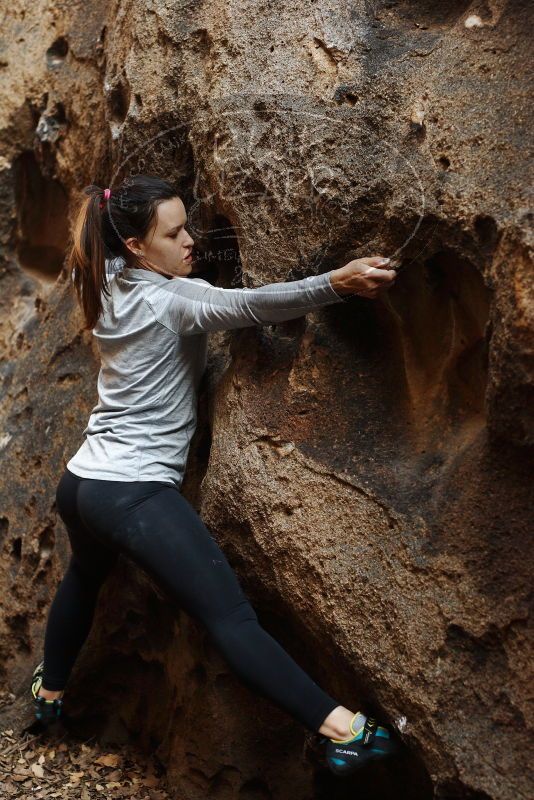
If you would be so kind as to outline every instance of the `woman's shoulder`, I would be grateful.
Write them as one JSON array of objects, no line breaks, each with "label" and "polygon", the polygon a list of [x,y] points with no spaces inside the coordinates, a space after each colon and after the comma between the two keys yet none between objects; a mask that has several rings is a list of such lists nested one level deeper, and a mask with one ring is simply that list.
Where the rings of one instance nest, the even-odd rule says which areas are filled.
[{"label": "woman's shoulder", "polygon": [[208,285],[213,285],[206,280],[199,277],[187,277],[187,280]]}]

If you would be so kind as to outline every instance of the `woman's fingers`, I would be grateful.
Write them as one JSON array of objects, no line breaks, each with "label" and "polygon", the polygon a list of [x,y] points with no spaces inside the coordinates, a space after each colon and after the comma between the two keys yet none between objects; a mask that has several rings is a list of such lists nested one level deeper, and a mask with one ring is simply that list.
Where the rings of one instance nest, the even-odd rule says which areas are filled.
[{"label": "woman's fingers", "polygon": [[378,284],[385,283],[383,284],[390,283],[394,280],[396,274],[395,270],[386,269],[384,268],[382,269],[374,267],[370,267],[362,274],[366,277],[369,277]]},{"label": "woman's fingers", "polygon": [[334,288],[340,295],[355,294],[365,297],[375,297],[377,289],[388,288],[393,284],[396,277],[396,270],[386,268],[390,260],[379,256],[374,256],[354,260],[342,267],[333,271],[331,281]]},{"label": "woman's fingers", "polygon": [[395,270],[378,269],[371,267],[362,274],[369,284],[366,288],[356,293],[360,296],[365,297],[370,299],[374,299],[389,288],[395,283],[396,275]]},{"label": "woman's fingers", "polygon": [[381,256],[375,256],[371,257],[364,257],[356,260],[363,263],[376,268],[383,267],[387,267],[390,260],[389,258]]}]

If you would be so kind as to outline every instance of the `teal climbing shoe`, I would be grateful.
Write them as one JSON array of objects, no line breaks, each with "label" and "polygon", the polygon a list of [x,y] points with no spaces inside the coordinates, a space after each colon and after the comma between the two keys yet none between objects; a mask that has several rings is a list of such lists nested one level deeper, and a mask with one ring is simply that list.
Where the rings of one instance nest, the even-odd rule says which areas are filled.
[{"label": "teal climbing shoe", "polygon": [[400,749],[400,744],[391,731],[384,726],[379,726],[376,719],[372,717],[367,717],[365,724],[357,730],[352,726],[357,715],[355,714],[350,725],[352,736],[345,740],[338,740],[325,737],[326,745],[326,759],[330,771],[336,775],[343,776],[350,774],[364,767],[371,762],[381,760],[398,753]]},{"label": "teal climbing shoe", "polygon": [[31,685],[31,691],[35,717],[38,722],[45,726],[61,718],[63,709],[63,702],[62,698],[56,698],[52,700],[48,700],[38,695],[40,689],[42,684],[44,667],[44,661],[41,661],[34,670]]}]

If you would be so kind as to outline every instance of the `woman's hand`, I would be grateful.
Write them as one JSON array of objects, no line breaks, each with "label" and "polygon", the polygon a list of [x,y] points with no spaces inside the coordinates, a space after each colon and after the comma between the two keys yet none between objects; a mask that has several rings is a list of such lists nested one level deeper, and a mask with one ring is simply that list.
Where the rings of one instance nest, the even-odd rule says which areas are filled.
[{"label": "woman's hand", "polygon": [[353,294],[372,299],[376,298],[380,290],[389,288],[394,284],[396,276],[395,270],[386,268],[390,259],[377,256],[375,257],[366,257],[351,261],[343,267],[333,270],[330,278],[332,286],[339,295],[346,295]]}]

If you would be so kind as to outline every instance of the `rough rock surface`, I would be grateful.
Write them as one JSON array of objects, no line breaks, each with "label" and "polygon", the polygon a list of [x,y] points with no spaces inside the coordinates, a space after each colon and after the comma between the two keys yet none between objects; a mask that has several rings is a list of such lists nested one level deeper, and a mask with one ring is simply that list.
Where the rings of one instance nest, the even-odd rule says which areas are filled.
[{"label": "rough rock surface", "polygon": [[0,678],[22,696],[41,649],[48,603],[68,561],[68,539],[53,505],[55,485],[95,402],[96,354],[62,270],[72,199],[88,182],[108,186],[134,170],[166,175],[180,187],[207,270],[224,286],[254,285],[312,274],[367,254],[397,255],[408,265],[384,300],[354,299],[290,323],[213,336],[185,490],[233,563],[264,624],[342,704],[378,712],[402,728],[408,752],[396,767],[342,785],[308,756],[300,726],[237,681],[197,625],[169,605],[143,575],[125,560],[102,593],[94,626],[68,687],[80,727],[115,742],[132,737],[162,757],[176,798],[342,798],[454,798],[513,800],[533,796],[528,769],[533,709],[529,681],[529,590],[532,580],[528,493],[532,474],[534,365],[531,212],[528,208],[528,74],[532,3],[524,2],[301,2],[73,2],[11,2],[4,12],[0,53],[3,104],[0,110],[0,329],[1,367],[0,456],[2,468]]}]

